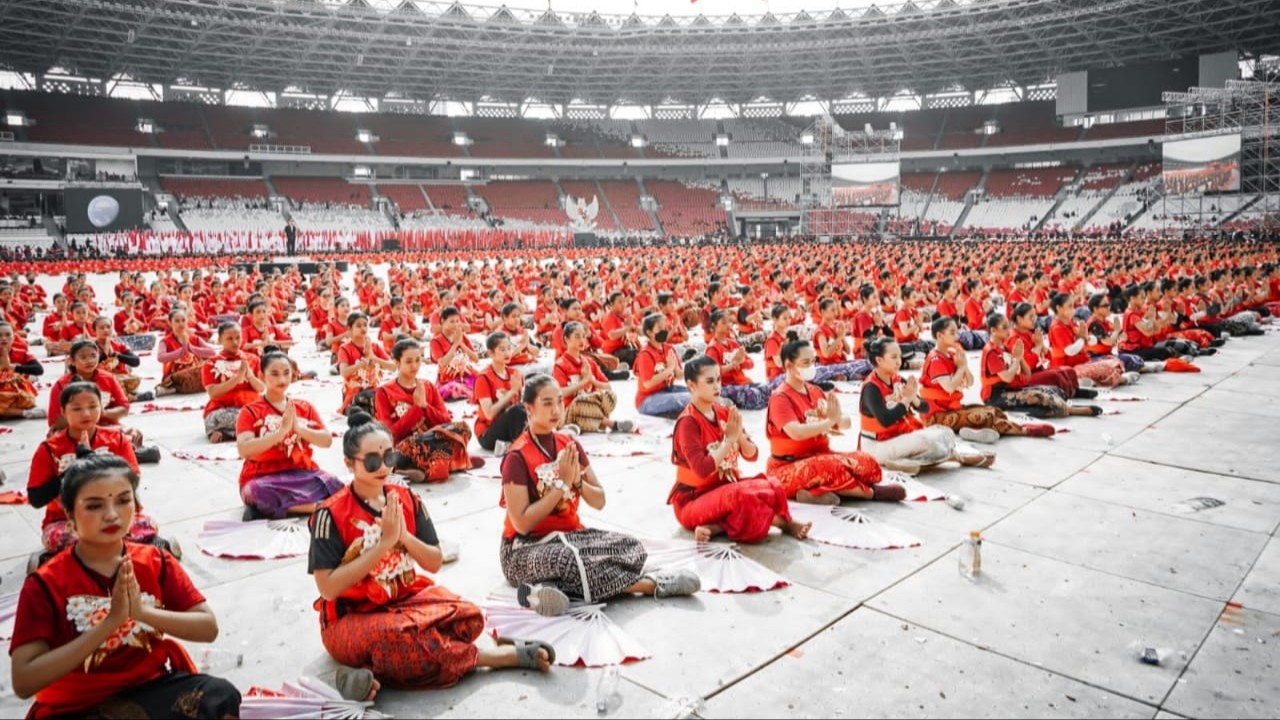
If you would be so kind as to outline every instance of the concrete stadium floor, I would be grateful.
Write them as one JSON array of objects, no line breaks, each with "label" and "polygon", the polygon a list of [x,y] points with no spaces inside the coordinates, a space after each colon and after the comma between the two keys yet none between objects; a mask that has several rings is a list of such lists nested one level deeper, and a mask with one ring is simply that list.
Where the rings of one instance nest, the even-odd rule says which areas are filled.
[{"label": "concrete stadium floor", "polygon": [[[621,667],[620,697],[608,712],[617,717],[669,717],[692,710],[704,717],[840,716],[1273,717],[1280,706],[1280,461],[1276,430],[1280,404],[1280,333],[1261,337],[1232,340],[1217,357],[1202,359],[1203,373],[1147,375],[1131,393],[1147,400],[1103,404],[1122,414],[1058,421],[1071,431],[1052,439],[1002,439],[995,468],[928,471],[921,480],[968,500],[963,512],[941,503],[862,504],[860,510],[920,537],[920,547],[889,551],[853,550],[774,536],[742,552],[792,581],[789,587],[764,594],[709,594],[677,600],[630,599],[610,603],[606,614],[648,649],[652,658]],[[142,500],[165,536],[179,539],[187,553],[183,564],[217,612],[223,633],[214,647],[244,654],[244,666],[221,672],[245,691],[252,685],[270,687],[330,667],[311,604],[317,594],[302,557],[270,561],[223,560],[200,553],[196,535],[208,519],[239,519],[238,463],[178,461],[169,451],[205,445],[199,411],[132,415],[126,420],[166,451],[159,466],[143,466]],[[548,678],[524,671],[478,672],[450,690],[423,692],[382,691],[376,709],[403,717],[594,717],[599,669],[556,667]],[[498,566],[501,515],[498,480],[482,472],[456,475],[445,485],[418,488],[443,539],[459,544],[461,557],[437,575],[435,581],[478,603],[509,592]],[[625,530],[645,538],[687,538],[664,501],[674,477],[665,437],[653,432],[641,445],[650,455],[592,458],[610,496],[602,514],[583,508],[587,525]],[[39,547],[41,511],[7,505],[0,508],[0,593],[19,589],[28,555]],[[0,438],[0,462],[11,490],[25,487],[30,456],[46,424],[26,420]],[[957,574],[957,547],[972,529],[985,537],[982,576],[974,583]],[[341,392],[336,385],[309,383],[297,390],[333,420]],[[328,381],[327,360],[311,352],[310,329],[295,324],[296,359]],[[0,716],[20,716],[28,706],[11,695],[7,652],[0,661]],[[615,384],[620,396],[618,416],[633,417],[634,381]],[[338,442],[317,454],[321,466],[342,475]],[[763,445],[763,411],[746,414],[748,431]],[[143,358],[144,390],[159,380],[155,356]],[[1184,501],[1202,496],[1220,499],[1222,506],[1193,512]],[[109,301],[114,275],[93,277],[99,300]],[[1138,648],[1158,648],[1161,665],[1140,664]],[[855,435],[838,439],[836,449],[853,449]],[[51,296],[62,279],[42,278]],[[853,394],[841,397],[850,412],[857,402]]]}]

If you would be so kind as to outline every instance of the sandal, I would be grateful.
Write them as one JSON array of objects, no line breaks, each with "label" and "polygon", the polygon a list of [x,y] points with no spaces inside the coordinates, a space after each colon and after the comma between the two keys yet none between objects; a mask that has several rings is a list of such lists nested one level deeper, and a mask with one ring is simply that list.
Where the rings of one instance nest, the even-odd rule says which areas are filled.
[{"label": "sandal", "polygon": [[555,649],[548,643],[538,640],[522,640],[503,637],[497,637],[496,642],[498,646],[510,645],[515,647],[519,668],[539,670],[537,652],[541,649],[547,651],[548,665],[554,665],[556,658]]},{"label": "sandal", "polygon": [[354,668],[346,666],[340,666],[335,673],[335,687],[343,698],[351,701],[360,702],[366,701],[372,691],[375,678],[371,670],[363,668]]}]

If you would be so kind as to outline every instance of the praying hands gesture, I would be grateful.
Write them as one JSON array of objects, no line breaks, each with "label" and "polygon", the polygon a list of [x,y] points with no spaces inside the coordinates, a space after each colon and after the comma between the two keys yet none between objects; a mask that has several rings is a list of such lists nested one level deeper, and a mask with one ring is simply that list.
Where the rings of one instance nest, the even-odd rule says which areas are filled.
[{"label": "praying hands gesture", "polygon": [[846,429],[852,425],[850,419],[844,416],[840,402],[834,391],[826,393],[825,400],[825,419],[832,423],[832,428],[831,432],[837,434],[841,430]]},{"label": "praying hands gesture", "polygon": [[280,426],[275,432],[272,437],[276,444],[282,444],[290,433],[294,432],[298,419],[296,412],[294,402],[288,401],[282,414],[282,418]]},{"label": "praying hands gesture", "polygon": [[582,483],[581,478],[581,465],[576,446],[571,443],[563,449],[557,459],[557,471],[559,479],[564,483],[567,488],[559,490],[564,496],[568,497],[581,490]]},{"label": "praying hands gesture", "polygon": [[919,383],[917,377],[913,376],[906,380],[903,386],[901,398],[903,403],[912,408],[917,404],[919,397]]},{"label": "praying hands gesture", "polygon": [[119,566],[111,591],[111,603],[109,613],[102,622],[107,633],[113,633],[124,625],[130,618],[134,617],[133,598],[137,597],[140,606],[140,593],[137,589],[137,582],[132,570],[132,564],[127,554]]},{"label": "praying hands gesture", "polygon": [[425,385],[421,380],[417,380],[415,389],[413,395],[413,405],[424,410],[427,406],[427,403],[425,389]]},{"label": "praying hands gesture", "polygon": [[392,494],[387,496],[379,524],[381,535],[377,548],[380,557],[384,555],[401,543],[405,528],[405,525],[402,506],[397,496]]},{"label": "praying hands gesture", "polygon": [[730,407],[724,428],[724,441],[726,445],[733,443],[737,443],[742,436],[742,419],[740,410],[736,407]]}]

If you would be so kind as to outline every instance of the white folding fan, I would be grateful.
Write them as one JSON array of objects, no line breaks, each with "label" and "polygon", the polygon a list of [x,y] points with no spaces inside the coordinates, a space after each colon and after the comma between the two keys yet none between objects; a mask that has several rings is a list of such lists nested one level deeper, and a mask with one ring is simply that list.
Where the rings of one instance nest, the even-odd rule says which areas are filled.
[{"label": "white folding fan", "polygon": [[867,516],[854,509],[840,506],[822,506],[798,503],[792,503],[790,507],[794,520],[813,523],[808,538],[813,541],[850,548],[871,550],[896,549],[918,546],[922,542],[909,533]]},{"label": "white folding fan", "polygon": [[276,559],[304,555],[309,551],[310,536],[305,517],[279,520],[258,520],[254,521],[218,520],[207,521],[198,537],[198,544],[206,554],[218,557],[241,559]]},{"label": "white folding fan", "polygon": [[345,700],[335,689],[315,678],[304,676],[293,682],[285,682],[278,692],[253,686],[242,699],[239,716],[245,720],[274,720],[282,718],[323,718],[327,720],[359,720],[391,717],[372,709],[374,702]]},{"label": "white folding fan", "polygon": [[507,603],[499,603],[484,606],[489,627],[495,636],[526,640],[538,640],[548,643],[556,650],[556,665],[595,667],[621,664],[648,658],[650,654],[639,642],[610,620],[604,613],[605,604],[581,605],[572,606],[564,615],[556,617],[544,617],[531,610]]},{"label": "white folding fan", "polygon": [[241,461],[235,442],[215,445],[202,445],[185,448],[174,449],[171,454],[177,459],[207,462],[232,462]]},{"label": "white folding fan", "polygon": [[646,571],[661,569],[688,569],[700,577],[703,591],[723,593],[763,592],[784,587],[790,584],[786,579],[753,560],[742,555],[734,544],[720,543],[701,543],[685,540],[654,540],[644,539],[643,543],[648,555]]}]

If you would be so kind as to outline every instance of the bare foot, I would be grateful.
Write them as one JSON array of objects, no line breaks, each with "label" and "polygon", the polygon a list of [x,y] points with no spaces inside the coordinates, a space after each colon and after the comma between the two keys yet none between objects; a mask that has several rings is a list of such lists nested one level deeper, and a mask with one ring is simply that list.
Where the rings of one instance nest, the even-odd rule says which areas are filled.
[{"label": "bare foot", "polygon": [[209,441],[214,444],[221,443],[224,439],[222,435],[219,431],[212,431],[208,436]]},{"label": "bare foot", "polygon": [[711,539],[713,534],[710,527],[703,525],[695,528],[694,533],[694,540],[700,543],[707,542]]},{"label": "bare foot", "polygon": [[783,525],[782,530],[785,534],[789,535],[799,540],[803,540],[807,538],[808,534],[812,527],[812,523],[805,523],[794,521],[789,521]]},{"label": "bare foot", "polygon": [[380,682],[374,679],[373,683],[368,694],[364,700],[368,702],[373,701],[381,688]]}]

